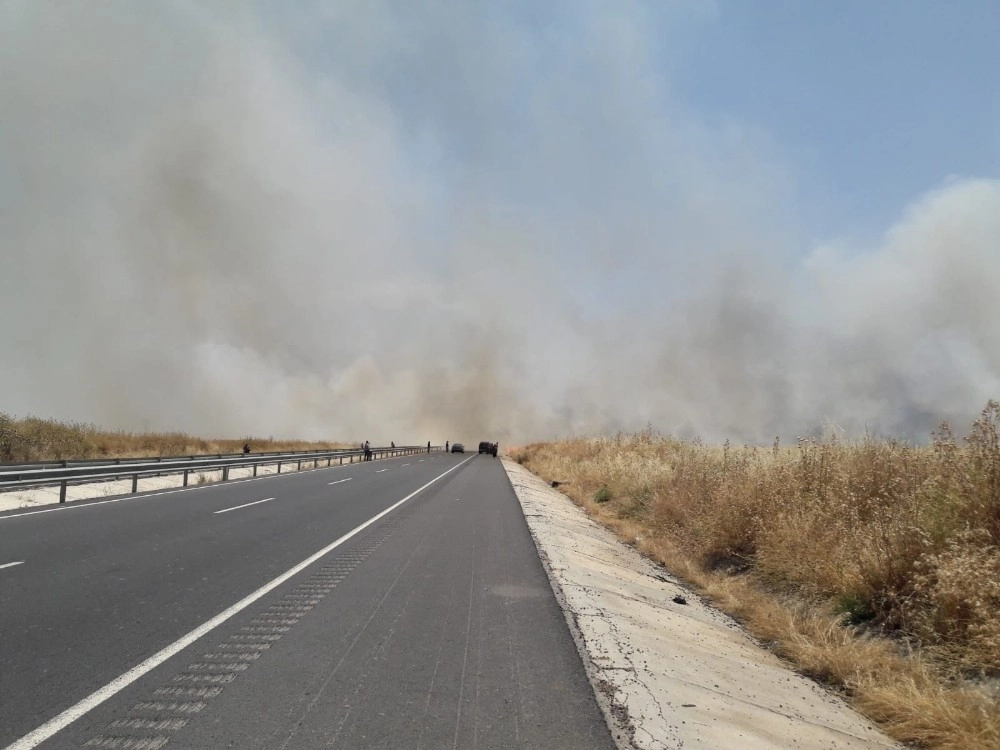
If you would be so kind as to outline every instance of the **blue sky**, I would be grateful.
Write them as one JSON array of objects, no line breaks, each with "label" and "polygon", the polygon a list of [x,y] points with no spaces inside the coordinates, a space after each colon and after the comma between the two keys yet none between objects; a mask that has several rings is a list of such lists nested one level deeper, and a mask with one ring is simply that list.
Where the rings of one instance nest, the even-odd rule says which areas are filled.
[{"label": "blue sky", "polygon": [[999,176],[1000,164],[1000,3],[990,0],[839,0],[835,2],[788,2],[719,0],[716,12],[694,27],[677,51],[668,50],[673,80],[684,98],[708,121],[733,119],[763,128],[793,165],[809,209],[826,232],[877,229],[918,195],[952,176]]}]

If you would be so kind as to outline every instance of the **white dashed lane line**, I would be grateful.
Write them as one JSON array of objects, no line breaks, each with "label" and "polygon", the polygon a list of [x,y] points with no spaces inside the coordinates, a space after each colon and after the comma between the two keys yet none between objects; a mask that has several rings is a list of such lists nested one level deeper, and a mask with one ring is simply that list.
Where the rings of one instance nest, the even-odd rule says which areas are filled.
[{"label": "white dashed lane line", "polygon": [[333,485],[348,481],[351,481],[352,478],[347,478],[339,480],[338,480],[328,483],[329,485]]},{"label": "white dashed lane line", "polygon": [[387,471],[387,469],[383,469],[381,470],[377,470],[376,473],[381,473],[385,471]]},{"label": "white dashed lane line", "polygon": [[216,511],[213,513],[218,514],[225,513],[231,511],[274,500],[275,498],[272,497],[232,507]]},{"label": "white dashed lane line", "polygon": [[8,568],[24,564],[24,561],[18,561],[2,564],[0,564],[0,569]]}]

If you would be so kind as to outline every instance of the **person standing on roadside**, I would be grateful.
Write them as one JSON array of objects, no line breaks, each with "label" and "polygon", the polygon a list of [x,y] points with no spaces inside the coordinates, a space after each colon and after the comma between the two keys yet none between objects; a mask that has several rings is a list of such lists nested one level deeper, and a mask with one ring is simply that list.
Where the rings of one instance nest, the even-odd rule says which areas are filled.
[{"label": "person standing on roadside", "polygon": [[446,453],[449,452],[449,441],[446,440]]},{"label": "person standing on roadside", "polygon": [[431,445],[430,441],[428,441],[427,446],[427,453],[429,454],[431,450]]}]

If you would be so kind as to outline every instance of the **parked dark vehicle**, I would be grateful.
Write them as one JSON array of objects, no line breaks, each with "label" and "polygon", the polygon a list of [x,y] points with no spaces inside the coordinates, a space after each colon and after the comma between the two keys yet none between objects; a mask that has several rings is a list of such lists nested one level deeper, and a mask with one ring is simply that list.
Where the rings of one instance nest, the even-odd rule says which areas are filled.
[{"label": "parked dark vehicle", "polygon": [[464,453],[464,445],[460,443],[453,443],[451,449],[451,453]]},{"label": "parked dark vehicle", "polygon": [[491,443],[487,441],[483,441],[479,443],[479,451],[478,449],[479,454],[491,453],[492,447]]}]

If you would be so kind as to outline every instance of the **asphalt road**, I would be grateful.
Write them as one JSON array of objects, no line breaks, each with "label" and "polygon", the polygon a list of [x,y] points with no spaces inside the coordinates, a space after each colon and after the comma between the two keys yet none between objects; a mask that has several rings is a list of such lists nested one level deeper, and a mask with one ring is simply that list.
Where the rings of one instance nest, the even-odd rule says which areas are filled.
[{"label": "asphalt road", "polygon": [[72,503],[49,513],[0,513],[0,747],[26,748],[326,748],[610,748],[614,747],[500,461],[484,456],[435,453],[134,497],[111,503]]}]

